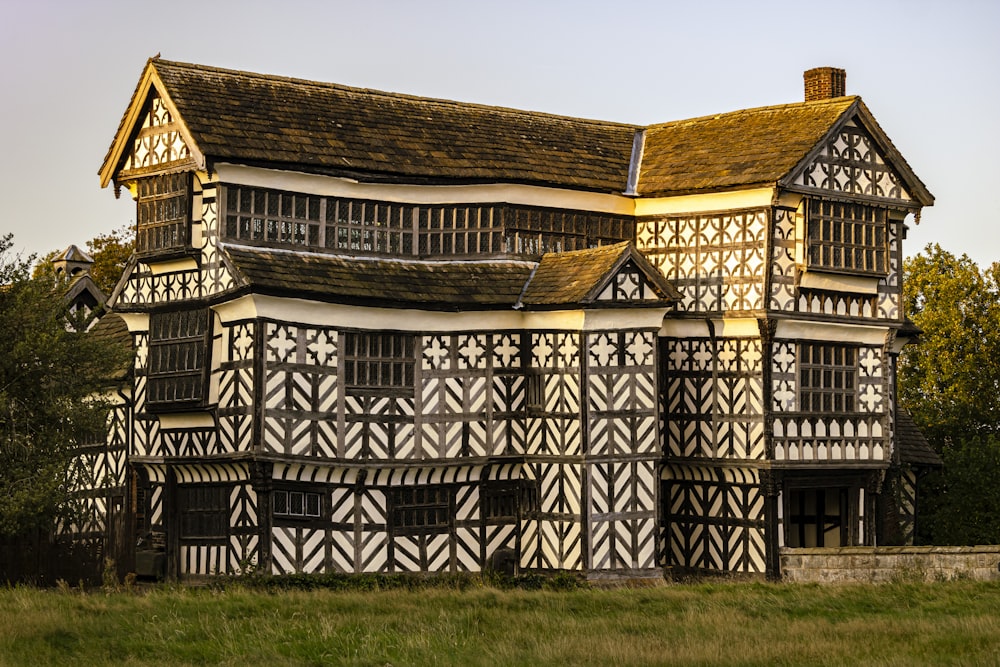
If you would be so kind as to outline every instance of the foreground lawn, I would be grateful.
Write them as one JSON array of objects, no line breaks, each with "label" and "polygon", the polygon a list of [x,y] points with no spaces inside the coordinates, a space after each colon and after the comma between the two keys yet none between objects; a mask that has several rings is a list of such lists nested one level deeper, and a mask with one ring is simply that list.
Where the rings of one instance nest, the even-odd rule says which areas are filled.
[{"label": "foreground lawn", "polygon": [[140,594],[89,592],[0,588],[0,665],[70,664],[75,665],[335,665],[630,665],[634,664],[839,665],[999,664],[1000,660],[1000,585],[970,582],[840,586],[736,583],[668,586],[634,590],[523,591],[486,588],[341,592],[326,590],[271,593],[236,588],[222,591],[157,588]]}]

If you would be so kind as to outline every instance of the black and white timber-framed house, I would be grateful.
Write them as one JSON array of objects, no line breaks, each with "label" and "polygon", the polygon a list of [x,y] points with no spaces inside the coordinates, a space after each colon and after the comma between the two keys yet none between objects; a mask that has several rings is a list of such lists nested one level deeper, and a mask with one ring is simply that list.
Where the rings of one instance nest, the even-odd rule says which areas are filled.
[{"label": "black and white timber-framed house", "polygon": [[897,352],[910,334],[900,308],[900,267],[906,219],[934,201],[859,98],[844,95],[844,71],[824,67],[806,73],[807,101],[648,126],[603,122],[401,95],[153,59],[148,62],[100,171],[101,185],[127,191],[137,202],[137,249],[108,304],[127,326],[137,355],[115,422],[126,463],[114,471],[133,537],[142,540],[137,569],[158,546],[168,575],[182,577],[238,572],[252,562],[270,572],[476,571],[500,560],[527,570],[571,570],[596,578],[662,576],[663,569],[777,575],[781,548],[876,544],[889,514],[894,536],[911,530],[915,456],[897,436],[894,378]]}]

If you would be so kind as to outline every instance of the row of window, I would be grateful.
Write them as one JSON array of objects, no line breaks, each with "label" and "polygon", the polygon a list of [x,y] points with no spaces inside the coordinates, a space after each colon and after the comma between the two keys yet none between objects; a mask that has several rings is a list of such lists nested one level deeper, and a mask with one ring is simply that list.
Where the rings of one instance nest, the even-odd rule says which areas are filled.
[{"label": "row of window", "polygon": [[[392,488],[388,495],[390,505],[389,528],[398,533],[419,532],[439,532],[450,528],[454,511],[456,488],[452,485]],[[228,535],[230,510],[228,485],[182,485],[178,487],[178,502],[180,510],[180,535],[182,539],[224,539]],[[510,482],[498,484],[490,483],[482,488],[482,517],[488,521],[511,521],[520,519],[537,510],[537,488],[532,484]],[[276,489],[271,494],[272,513],[276,520],[319,519],[327,515],[331,508],[323,506],[325,495],[317,492]]]},{"label": "row of window", "polygon": [[[636,224],[634,218],[597,213],[500,204],[420,206],[400,203],[322,196],[242,186],[223,186],[225,205],[224,237],[246,241],[329,249],[340,252],[398,256],[465,255],[496,253],[537,254],[575,250],[635,239]],[[888,264],[887,208],[810,198],[806,233],[808,265],[819,269],[878,275],[886,273]],[[188,243],[192,179],[188,172],[147,177],[137,181],[137,252],[185,249]]]},{"label": "row of window", "polygon": [[310,195],[242,186],[225,186],[225,237],[247,241],[310,246],[343,252],[388,255],[466,255],[492,253],[538,254],[585,248],[634,239],[636,223],[630,218],[597,213],[511,206],[504,204],[422,205]]},{"label": "row of window", "polygon": [[167,250],[182,250],[187,248],[191,206],[191,175],[186,173],[161,175],[140,179],[137,184],[137,219],[136,252],[143,253]]},{"label": "row of window", "polygon": [[[206,394],[209,314],[206,309],[151,314],[148,366],[147,404],[151,410],[174,407],[188,407],[203,400]],[[344,332],[340,338],[344,353],[340,368],[341,378],[346,392],[364,393],[369,391],[411,394],[414,388],[415,337],[407,333]],[[825,343],[802,343],[799,347],[798,368],[801,412],[846,413],[855,412],[858,372],[858,347]],[[540,410],[544,404],[544,376],[536,371],[527,376],[526,403],[531,410]]]},{"label": "row of window", "polygon": [[815,268],[866,274],[882,275],[886,273],[888,264],[887,223],[887,209],[840,202],[812,199],[809,203],[807,225],[808,265]]}]

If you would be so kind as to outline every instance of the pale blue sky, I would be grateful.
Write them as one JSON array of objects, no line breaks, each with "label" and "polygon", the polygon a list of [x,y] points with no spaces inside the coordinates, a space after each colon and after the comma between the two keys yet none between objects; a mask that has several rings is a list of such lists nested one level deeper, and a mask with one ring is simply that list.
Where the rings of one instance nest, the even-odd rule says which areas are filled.
[{"label": "pale blue sky", "polygon": [[794,2],[683,2],[436,1],[430,2],[174,1],[168,2],[0,0],[0,125],[5,133],[0,168],[0,233],[13,231],[18,249],[40,253],[78,243],[135,220],[133,203],[99,187],[97,171],[147,58],[159,52],[164,58],[444,98],[642,124],[802,100],[802,71],[819,65],[846,68],[848,93],[861,95],[891,139],[938,200],[907,239],[909,255],[932,241],[985,265],[1000,260],[1000,234],[996,231],[1000,197],[1000,3],[985,0]]}]

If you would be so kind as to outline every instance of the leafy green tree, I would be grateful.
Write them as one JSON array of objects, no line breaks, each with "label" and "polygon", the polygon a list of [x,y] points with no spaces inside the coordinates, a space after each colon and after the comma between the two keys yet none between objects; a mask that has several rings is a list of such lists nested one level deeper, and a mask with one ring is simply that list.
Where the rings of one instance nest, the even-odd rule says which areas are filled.
[{"label": "leafy green tree", "polygon": [[900,357],[899,397],[902,404],[910,411],[930,442],[940,452],[948,441],[956,442],[1000,434],[1000,265],[996,264],[983,271],[967,256],[956,257],[934,243],[904,263],[904,312],[923,332],[916,344],[905,347]]},{"label": "leafy green tree", "polygon": [[920,542],[947,545],[1000,544],[1000,490],[995,481],[1000,478],[1000,265],[995,264],[984,270],[965,255],[957,257],[934,244],[904,263],[904,305],[907,316],[923,331],[917,343],[906,347],[900,357],[898,396],[944,461],[944,468],[926,477],[921,484],[918,525]]},{"label": "leafy green tree", "polygon": [[[109,297],[122,275],[134,249],[134,229],[126,225],[105,234],[101,234],[86,243],[86,252],[95,260],[90,270],[90,275],[100,289]],[[53,282],[57,279],[51,262],[63,249],[51,251],[39,259],[35,264],[33,276],[37,278],[45,278]]]},{"label": "leafy green tree", "polygon": [[134,250],[135,234],[134,228],[125,226],[106,234],[101,234],[87,242],[88,253],[95,260],[90,272],[97,286],[109,296],[121,277]]},{"label": "leafy green tree", "polygon": [[12,254],[13,237],[9,234],[0,237],[0,535],[12,536],[50,528],[54,520],[69,512],[67,466],[76,445],[104,429],[105,406],[96,396],[115,369],[120,367],[128,353],[101,338],[67,329],[64,304],[48,279],[31,277],[30,267],[34,257],[23,258]]}]

